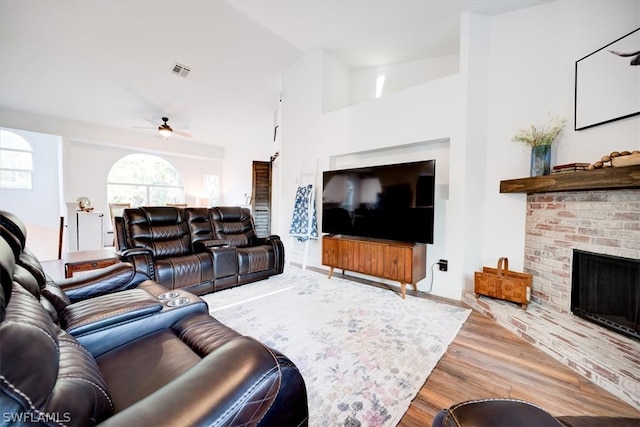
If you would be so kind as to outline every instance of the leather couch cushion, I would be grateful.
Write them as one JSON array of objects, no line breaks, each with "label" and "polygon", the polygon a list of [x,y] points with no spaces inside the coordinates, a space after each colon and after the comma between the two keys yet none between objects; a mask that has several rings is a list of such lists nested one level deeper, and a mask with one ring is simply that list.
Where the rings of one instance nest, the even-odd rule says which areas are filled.
[{"label": "leather couch cushion", "polygon": [[157,282],[172,289],[186,288],[208,286],[208,292],[213,291],[212,284],[214,276],[212,255],[208,252],[203,252],[190,255],[160,259],[155,259],[156,269],[155,273]]},{"label": "leather couch cushion", "polygon": [[213,239],[213,232],[210,220],[209,212],[209,208],[185,208],[185,213],[190,230],[192,243],[195,248],[195,243]]},{"label": "leather couch cushion", "polygon": [[275,258],[273,246],[262,246],[242,248],[238,248],[238,270],[240,275],[244,274],[257,272],[266,270],[273,267],[275,264]]},{"label": "leather couch cushion", "polygon": [[26,227],[22,221],[18,217],[7,211],[2,211],[0,218],[0,228],[2,231],[2,236],[11,244],[11,248],[16,256],[17,256],[26,245],[26,238],[27,234]]},{"label": "leather couch cushion", "polygon": [[240,247],[239,248],[251,246],[255,237],[254,228],[249,209],[238,207],[213,207],[210,211],[214,234],[214,238],[228,241],[230,246]]},{"label": "leather couch cushion", "polygon": [[41,289],[47,284],[48,279],[41,264],[33,252],[29,248],[25,248],[18,259],[17,263],[27,270],[33,275]]},{"label": "leather couch cushion", "polygon": [[127,344],[97,357],[97,363],[104,377],[113,398],[115,409],[118,412],[141,400],[170,382],[188,370],[202,359],[196,354],[170,330],[163,330]]},{"label": "leather couch cushion", "polygon": [[191,253],[191,243],[188,225],[184,219],[184,210],[173,207],[143,207],[136,209],[126,209],[123,217],[128,239],[128,246],[132,248],[142,248],[151,251],[156,258],[161,258],[185,255]]},{"label": "leather couch cushion", "polygon": [[[215,352],[230,341],[237,339],[242,336],[205,313],[201,313],[187,317],[177,322],[172,329],[155,333],[99,356],[96,361],[105,378],[114,400],[116,411],[120,411],[164,386],[192,368],[208,355]],[[225,376],[232,373],[225,371]],[[230,355],[234,360],[237,356]]]},{"label": "leather couch cushion", "polygon": [[42,298],[41,291],[35,278],[31,273],[20,265],[15,265],[13,280],[18,283],[35,298],[40,301],[40,302],[47,312],[53,321],[55,323],[59,325],[59,319],[57,306],[52,301],[59,301],[55,298],[51,301],[47,298],[48,294],[44,294],[45,298]]},{"label": "leather couch cushion", "polygon": [[34,276],[21,266],[16,264],[14,272],[13,280],[19,283],[23,288],[31,293],[36,299],[40,299],[40,289],[36,280]]}]

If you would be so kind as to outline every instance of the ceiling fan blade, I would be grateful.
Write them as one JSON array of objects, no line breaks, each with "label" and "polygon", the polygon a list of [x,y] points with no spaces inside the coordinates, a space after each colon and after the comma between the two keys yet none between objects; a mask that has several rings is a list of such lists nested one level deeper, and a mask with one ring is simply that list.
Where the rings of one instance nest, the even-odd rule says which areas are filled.
[{"label": "ceiling fan blade", "polygon": [[146,127],[134,126],[131,128],[138,129],[157,129],[157,127]]},{"label": "ceiling fan blade", "polygon": [[173,133],[174,133],[181,136],[191,138],[193,137],[193,135],[187,132],[179,131],[174,128]]}]

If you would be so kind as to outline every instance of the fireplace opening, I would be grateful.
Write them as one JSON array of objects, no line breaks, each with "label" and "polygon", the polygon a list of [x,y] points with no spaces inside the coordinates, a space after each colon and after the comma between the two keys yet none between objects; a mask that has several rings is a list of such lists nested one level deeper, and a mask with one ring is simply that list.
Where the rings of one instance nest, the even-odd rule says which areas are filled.
[{"label": "fireplace opening", "polygon": [[575,315],[640,341],[640,260],[593,253],[574,249],[573,254],[571,299],[571,310]]}]

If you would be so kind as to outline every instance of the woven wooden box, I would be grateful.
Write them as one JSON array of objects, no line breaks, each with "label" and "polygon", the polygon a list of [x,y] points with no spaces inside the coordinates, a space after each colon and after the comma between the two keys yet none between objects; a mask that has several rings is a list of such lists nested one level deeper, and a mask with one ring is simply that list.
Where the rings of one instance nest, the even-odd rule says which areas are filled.
[{"label": "woven wooden box", "polygon": [[531,290],[532,276],[529,274],[511,271],[508,270],[508,259],[505,257],[501,257],[498,262],[497,268],[483,267],[483,272],[475,272],[475,291],[476,297],[483,295],[521,304],[522,309],[526,309],[529,303]]}]

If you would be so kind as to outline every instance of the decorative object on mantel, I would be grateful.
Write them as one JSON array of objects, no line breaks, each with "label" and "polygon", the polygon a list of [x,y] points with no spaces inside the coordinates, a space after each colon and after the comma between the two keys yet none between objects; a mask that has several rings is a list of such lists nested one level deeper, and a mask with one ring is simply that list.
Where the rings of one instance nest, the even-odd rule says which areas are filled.
[{"label": "decorative object on mantel", "polygon": [[581,163],[571,163],[559,165],[554,166],[551,173],[554,174],[561,173],[574,172],[583,170],[587,170],[590,164],[588,163]]},{"label": "decorative object on mantel", "polygon": [[529,303],[531,290],[532,275],[508,270],[508,258],[502,257],[498,261],[497,268],[483,267],[483,272],[475,272],[474,278],[475,284],[475,294],[477,299],[481,295],[485,295],[491,297],[513,302],[521,304],[522,309],[526,309]]},{"label": "decorative object on mantel", "polygon": [[612,152],[608,155],[603,156],[600,160],[592,163],[588,167],[589,170],[612,167],[620,167],[636,165],[640,164],[640,150],[636,150],[632,151],[616,151]]},{"label": "decorative object on mantel", "polygon": [[525,143],[531,147],[531,155],[530,176],[536,176],[549,175],[551,171],[551,151],[552,145],[560,135],[567,119],[559,117],[551,117],[550,114],[548,122],[542,125],[530,125],[530,127],[518,130],[512,141]]}]

